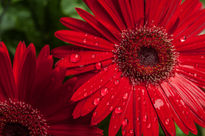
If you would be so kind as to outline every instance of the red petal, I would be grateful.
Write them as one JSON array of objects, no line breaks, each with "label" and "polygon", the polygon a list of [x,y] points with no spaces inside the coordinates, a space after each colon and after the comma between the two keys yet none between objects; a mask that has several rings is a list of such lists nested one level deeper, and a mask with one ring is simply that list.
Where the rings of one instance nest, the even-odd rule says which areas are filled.
[{"label": "red petal", "polygon": [[121,30],[122,30],[126,29],[126,27],[124,23],[122,18],[123,18],[120,14],[118,10],[117,10],[115,6],[117,3],[112,2],[114,1],[106,0],[99,0],[99,2],[105,9],[112,18],[113,20],[120,29]]},{"label": "red petal", "polygon": [[78,19],[68,17],[64,17],[60,19],[61,23],[72,30],[82,32],[87,33],[98,36],[99,37],[103,36],[99,33],[90,25],[88,23]]},{"label": "red petal", "polygon": [[83,67],[85,65],[93,64],[98,63],[102,62],[100,61],[110,60],[113,56],[113,54],[109,52],[101,52],[81,50],[77,51],[79,50],[71,50],[69,54],[60,60],[58,61],[56,65],[60,67],[63,67],[68,68],[80,66]]},{"label": "red petal", "polygon": [[148,88],[148,92],[154,106],[156,111],[159,118],[160,123],[162,127],[164,130],[164,132],[170,135],[175,136],[176,134],[175,127],[173,119],[173,115],[172,115],[170,110],[170,106],[165,95],[161,89],[160,87],[149,84],[147,90]]},{"label": "red petal", "polygon": [[96,20],[96,18],[84,10],[80,9],[81,8],[76,8],[77,11],[80,16],[94,28],[105,37],[110,41],[113,43],[118,43],[118,40],[114,37],[113,36],[100,22]]},{"label": "red petal", "polygon": [[131,8],[130,2],[128,2],[125,0],[118,0],[119,4],[121,9],[122,15],[123,16],[128,28],[134,28],[135,27],[134,20]]},{"label": "red petal", "polygon": [[25,53],[24,56],[21,61],[22,61],[22,66],[20,70],[19,68],[19,76],[17,82],[18,83],[17,85],[19,93],[19,99],[21,100],[25,100],[27,94],[28,96],[30,92],[28,92],[29,89],[30,91],[33,86],[33,83],[35,78],[36,70],[36,63],[35,48],[33,44],[30,44],[28,48],[27,48]]},{"label": "red petal", "polygon": [[135,91],[134,95],[135,95],[134,99],[135,99],[134,103],[136,108],[134,113],[136,114],[136,119],[135,117],[136,124],[135,124],[138,129],[135,130],[135,131],[139,136],[143,135],[144,136],[151,136],[149,135],[158,136],[159,134],[159,128],[157,116],[156,112],[154,109],[149,96],[148,96],[146,88],[142,86],[135,86]]},{"label": "red petal", "polygon": [[[134,106],[133,101],[133,92],[130,97],[130,101],[128,105],[126,113],[124,119],[127,119],[129,122],[126,124],[128,125],[122,126],[122,135],[125,136],[134,136],[134,129],[137,129],[135,128],[134,127],[134,119],[133,117],[135,116],[133,110],[133,104]],[[132,87],[131,89],[130,87],[130,91],[133,91]],[[139,127],[138,125],[135,127]],[[139,133],[136,133],[137,136],[138,136],[137,134]],[[138,128],[137,130],[139,130]]]},{"label": "red petal", "polygon": [[112,36],[114,36],[118,39],[120,40],[121,34],[120,36],[120,31],[117,27],[115,23],[114,23],[112,19],[107,13],[103,7],[102,7],[98,1],[94,0],[84,0],[85,2],[94,14],[97,20],[103,25],[104,25],[105,29],[106,27],[108,31],[114,35]]},{"label": "red petal", "polygon": [[103,61],[88,65],[81,66],[77,67],[73,67],[69,69],[67,69],[66,74],[67,76],[71,75],[75,75],[88,72],[93,71],[97,72],[98,71],[104,68],[106,68],[113,63],[112,59],[107,60]]},{"label": "red petal", "polygon": [[205,124],[205,113],[203,108],[200,102],[194,94],[192,93],[193,91],[188,88],[189,84],[183,80],[183,77],[178,75],[177,73],[176,76],[174,78],[170,78],[170,82],[171,84],[176,90],[179,95],[183,100],[189,107],[197,117],[200,120]]},{"label": "red petal", "polygon": [[205,10],[201,10],[200,12],[199,10],[197,14],[193,14],[189,19],[190,20],[188,20],[179,27],[177,29],[174,33],[176,39],[177,38],[179,39],[184,36],[188,37],[193,36],[198,34],[203,30],[205,26],[203,22],[204,22],[205,14]]},{"label": "red petal", "polygon": [[98,128],[94,127],[92,127],[88,125],[73,124],[69,123],[70,124],[57,124],[53,125],[49,128],[49,132],[47,132],[51,135],[64,136],[72,136],[70,135],[75,136],[99,136],[103,135],[103,131]]},{"label": "red petal", "polygon": [[16,86],[15,83],[13,74],[12,67],[10,59],[7,48],[6,47],[3,42],[0,42],[0,76],[1,74],[0,79],[0,89],[3,94],[0,94],[6,98],[16,98],[17,96]]},{"label": "red petal", "polygon": [[177,93],[177,92],[172,89],[170,85],[166,82],[162,82],[164,83],[160,84],[169,100],[171,106],[172,112],[174,116],[174,119],[177,124],[182,130],[184,133],[188,135],[190,131],[195,134],[197,133],[197,130],[195,125],[193,121],[193,119],[190,113],[190,109],[185,105],[183,100],[181,98]]},{"label": "red petal", "polygon": [[[124,79],[123,88],[121,93],[120,91],[121,95],[122,93],[121,98],[120,97],[119,95],[120,100],[121,99],[121,100],[112,113],[112,114],[109,126],[109,136],[115,136],[120,128],[122,124],[122,127],[125,127],[126,126],[128,122],[131,122],[125,118],[125,115],[127,111],[128,106],[130,103],[130,102],[132,95],[132,90],[129,88],[131,88],[128,80],[126,79]],[[121,83],[122,85],[122,80]]]},{"label": "red petal", "polygon": [[95,92],[105,84],[112,78],[115,73],[115,67],[116,66],[112,65],[108,67],[107,70],[104,70],[100,72],[89,80],[89,81],[82,85],[73,95],[71,99],[73,101],[77,101],[89,96]]},{"label": "red petal", "polygon": [[74,45],[90,49],[102,51],[111,51],[113,48],[113,44],[99,37],[97,37],[93,35],[87,34],[89,33],[78,32],[66,30],[60,30],[62,31],[58,31],[55,33],[56,37],[66,42],[68,42],[72,44],[76,44]]},{"label": "red petal", "polygon": [[120,74],[119,74],[114,78],[109,81],[112,83],[112,84],[110,88],[109,87],[109,92],[101,101],[93,114],[91,123],[94,125],[99,123],[100,122],[114,110],[124,94],[123,92],[125,87],[124,84],[126,79],[120,77]]},{"label": "red petal", "polygon": [[17,85],[17,78],[19,77],[19,73],[21,69],[23,64],[22,59],[23,61],[23,57],[24,55],[26,50],[26,46],[24,42],[19,42],[18,46],[17,46],[13,62],[13,69],[14,77]]},{"label": "red petal", "polygon": [[139,24],[139,26],[143,24],[144,24],[144,14],[145,16],[144,9],[144,0],[131,0],[132,12],[134,20],[135,25],[136,24]]}]

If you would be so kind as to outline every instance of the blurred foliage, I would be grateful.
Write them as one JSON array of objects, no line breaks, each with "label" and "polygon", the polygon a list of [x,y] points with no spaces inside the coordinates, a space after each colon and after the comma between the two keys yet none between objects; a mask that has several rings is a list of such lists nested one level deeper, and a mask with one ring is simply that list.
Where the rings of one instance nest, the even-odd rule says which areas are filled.
[{"label": "blurred foliage", "polygon": [[[71,17],[80,18],[75,10],[75,7],[79,7],[89,11],[88,7],[80,0],[0,0],[0,41],[4,41],[7,46],[11,55],[13,56],[15,52],[15,49],[19,41],[24,41],[27,45],[30,43],[34,43],[38,52],[43,45],[49,44],[51,48],[57,47],[58,46],[62,46],[64,43],[56,38],[54,36],[54,32],[61,29],[66,28],[61,25],[59,21],[60,17],[64,17],[67,16]],[[109,135],[108,134],[109,116],[98,126],[104,131],[105,136]],[[176,126],[177,136],[185,136],[181,130]],[[199,136],[202,136],[202,132],[204,129],[197,127],[199,131]],[[160,128],[160,135],[163,136],[164,134]],[[205,0],[201,0],[201,1],[205,3]],[[118,136],[121,135],[119,131]],[[190,136],[194,136],[191,133]]]}]

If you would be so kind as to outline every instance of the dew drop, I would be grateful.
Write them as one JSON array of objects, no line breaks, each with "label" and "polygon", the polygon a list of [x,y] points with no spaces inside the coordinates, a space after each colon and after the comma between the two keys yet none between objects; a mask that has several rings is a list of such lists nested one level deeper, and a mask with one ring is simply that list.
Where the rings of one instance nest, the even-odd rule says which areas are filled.
[{"label": "dew drop", "polygon": [[123,95],[123,99],[126,100],[128,97],[128,93],[126,93]]},{"label": "dew drop", "polygon": [[122,113],[122,111],[121,107],[117,107],[116,109],[115,107],[115,113],[118,114]]},{"label": "dew drop", "polygon": [[182,42],[185,42],[186,38],[184,35],[181,39],[180,37],[180,41]]},{"label": "dew drop", "polygon": [[105,66],[104,71],[108,71],[108,67],[106,67]]},{"label": "dew drop", "polygon": [[165,122],[166,125],[168,125],[170,121],[169,119],[166,119]]},{"label": "dew drop", "polygon": [[158,100],[155,100],[154,106],[155,108],[160,110],[160,109],[164,104],[164,102],[160,99],[156,99]]},{"label": "dew drop", "polygon": [[87,92],[85,92],[84,95],[85,98],[87,96]]},{"label": "dew drop", "polygon": [[83,40],[84,45],[87,41],[87,39],[85,37]]},{"label": "dew drop", "polygon": [[101,95],[103,96],[107,95],[108,91],[108,88],[105,88],[101,90]]},{"label": "dew drop", "polygon": [[146,90],[142,89],[142,95],[144,95],[145,91]]},{"label": "dew drop", "polygon": [[102,67],[102,63],[99,62],[98,64],[97,62],[95,66],[97,70],[100,70]]},{"label": "dew drop", "polygon": [[100,98],[95,98],[94,101],[94,105],[98,105],[100,101]]},{"label": "dew drop", "polygon": [[110,106],[109,110],[112,111],[113,110],[113,106]]},{"label": "dew drop", "polygon": [[107,106],[111,104],[109,103],[108,101],[106,104]]},{"label": "dew drop", "polygon": [[142,99],[139,97],[136,99],[139,101]]},{"label": "dew drop", "polygon": [[143,120],[143,122],[146,122],[148,117],[146,116],[148,115],[144,115]]},{"label": "dew drop", "polygon": [[132,128],[129,132],[131,134],[135,133],[134,132]]},{"label": "dew drop", "polygon": [[95,43],[96,46],[99,46],[99,42],[97,40]]},{"label": "dew drop", "polygon": [[91,56],[92,59],[96,58],[96,56],[97,55],[93,54]]},{"label": "dew drop", "polygon": [[70,56],[70,60],[72,63],[76,63],[76,62],[80,61],[80,55],[76,53],[77,54],[71,54]]},{"label": "dew drop", "polygon": [[115,80],[114,84],[117,85],[119,84],[119,80]]},{"label": "dew drop", "polygon": [[151,124],[150,122],[147,126],[147,128],[151,128]]},{"label": "dew drop", "polygon": [[124,119],[122,122],[122,127],[125,127],[128,123],[128,119]]}]

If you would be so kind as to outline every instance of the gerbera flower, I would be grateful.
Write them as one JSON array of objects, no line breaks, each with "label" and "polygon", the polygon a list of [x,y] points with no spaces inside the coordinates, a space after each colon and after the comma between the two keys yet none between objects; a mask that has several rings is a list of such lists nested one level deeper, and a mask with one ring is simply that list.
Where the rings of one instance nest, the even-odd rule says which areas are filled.
[{"label": "gerbera flower", "polygon": [[205,54],[205,35],[198,35],[204,30],[205,24],[205,12],[199,0],[186,0],[182,4],[182,0],[84,0],[94,15],[87,12],[82,9],[76,8],[77,12],[85,21],[67,17],[61,18],[61,22],[72,30],[62,30],[55,33],[56,37],[66,42],[76,45],[79,47],[67,46],[59,47],[53,50],[53,54],[60,59],[56,66],[67,68],[67,75],[78,74],[90,71],[97,71],[97,74],[91,78],[76,91],[72,97],[72,101],[80,101],[77,106],[73,114],[74,119],[85,115],[93,110],[92,124],[97,124],[111,113],[109,129],[109,135],[114,136],[121,127],[122,135],[133,135],[142,136],[158,135],[158,128],[160,124],[166,135],[176,135],[175,128],[175,122],[185,134],[191,133],[197,134],[195,123],[205,127],[205,93],[201,90],[205,85]]},{"label": "gerbera flower", "polygon": [[71,135],[76,136],[99,135],[102,133],[99,129],[93,128],[89,126],[86,120],[85,120],[80,124],[72,119],[72,109],[73,105],[67,102],[72,93],[72,87],[74,79],[71,79],[62,84],[65,75],[65,71],[61,69],[57,68],[53,69],[53,60],[50,54],[49,46],[45,46],[41,51],[36,60],[35,46],[31,43],[27,49],[25,44],[21,42],[19,44],[16,51],[13,63],[13,69],[7,49],[5,45],[1,41],[0,46],[0,135],[7,136],[40,136],[51,135],[60,136]]}]

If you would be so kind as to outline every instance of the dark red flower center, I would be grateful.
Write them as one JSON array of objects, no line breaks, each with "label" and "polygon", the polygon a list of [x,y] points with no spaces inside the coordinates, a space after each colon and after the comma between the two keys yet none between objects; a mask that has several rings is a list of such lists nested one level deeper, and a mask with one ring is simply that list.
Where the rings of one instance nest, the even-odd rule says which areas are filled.
[{"label": "dark red flower center", "polygon": [[4,136],[32,136],[43,135],[47,135],[47,131],[48,127],[46,121],[37,109],[32,108],[32,106],[23,102],[18,101],[9,99],[8,101],[1,102],[0,105],[0,122],[1,134]]},{"label": "dark red flower center", "polygon": [[5,136],[29,136],[29,132],[30,133],[27,127],[23,126],[21,125],[23,124],[15,123],[9,123],[5,124],[4,128],[2,130],[2,135]]},{"label": "dark red flower center", "polygon": [[149,66],[156,66],[154,65],[158,64],[159,60],[157,51],[153,48],[151,46],[150,48],[146,47],[142,47],[142,49],[141,47],[138,53],[138,57],[140,64],[146,66],[144,67]]},{"label": "dark red flower center", "polygon": [[123,76],[128,77],[132,84],[149,83],[155,83],[160,82],[164,80],[173,75],[174,71],[174,67],[176,64],[177,53],[175,51],[172,41],[171,37],[167,34],[165,29],[154,26],[150,27],[143,26],[145,27],[140,27],[133,30],[126,30],[122,32],[122,36],[121,43],[115,46],[115,48],[113,52],[114,56],[114,60],[118,67],[119,71],[121,71]]}]

